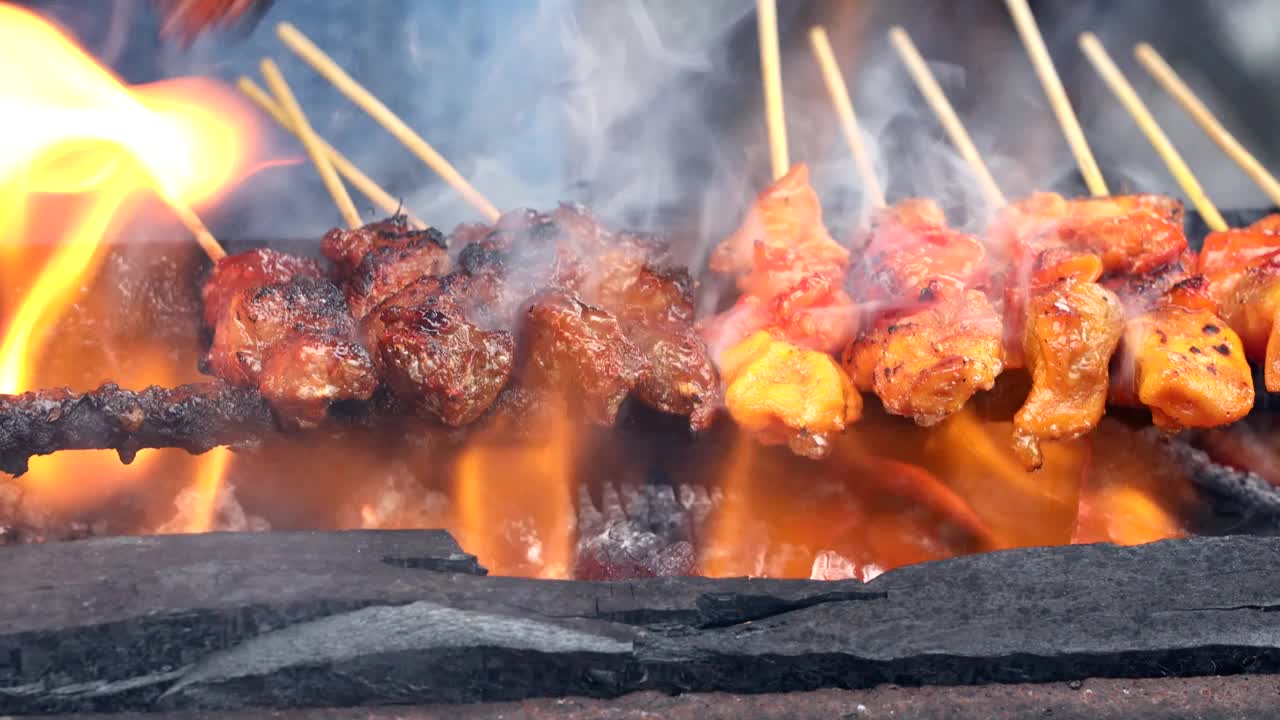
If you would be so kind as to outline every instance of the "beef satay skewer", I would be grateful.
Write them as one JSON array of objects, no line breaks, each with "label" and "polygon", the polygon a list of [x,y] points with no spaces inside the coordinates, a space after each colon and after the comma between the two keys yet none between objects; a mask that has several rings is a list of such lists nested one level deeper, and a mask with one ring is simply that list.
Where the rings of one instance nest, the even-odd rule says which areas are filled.
[{"label": "beef satay skewer", "polygon": [[823,75],[824,81],[841,124],[844,136],[851,152],[859,175],[869,197],[872,207],[877,209],[885,207],[884,194],[869,153],[865,145],[846,82],[837,62],[825,28],[816,25],[808,32],[812,49]]},{"label": "beef satay skewer", "polygon": [[[403,214],[414,229],[424,230],[429,226],[419,218],[403,209],[403,203],[392,196],[351,162],[348,158],[316,134],[315,138],[323,151],[329,158],[334,168],[345,180],[362,193],[381,210],[389,215]],[[296,135],[296,131],[291,120],[280,105],[262,88],[249,78],[242,76],[238,81],[239,90],[275,119],[285,129]]]},{"label": "beef satay skewer", "polygon": [[900,27],[893,27],[889,33],[890,39],[923,96],[932,109],[954,144],[975,174],[990,202],[997,207],[1007,205],[1006,199],[941,87],[922,56],[906,32]]},{"label": "beef satay skewer", "polygon": [[1136,91],[1093,33],[1085,32],[1079,38],[1079,46],[1095,69],[1139,127],[1154,149],[1165,163],[1170,172],[1212,230],[1225,230],[1227,226],[1223,218],[1168,137],[1160,127]]},{"label": "beef satay skewer", "polygon": [[1087,187],[1094,197],[1106,197],[1109,192],[1104,178],[1091,150],[1045,44],[1037,24],[1026,0],[1006,0],[1006,3],[1053,110],[1076,160]]},{"label": "beef satay skewer", "polygon": [[271,59],[262,59],[260,68],[266,83],[289,118],[296,135],[302,143],[344,220],[350,229],[356,229],[362,225],[361,219],[344,185],[335,170],[328,154],[324,152],[301,107],[280,70]]},{"label": "beef satay skewer", "polygon": [[291,24],[282,23],[277,26],[277,35],[284,44],[349,99],[367,113],[459,193],[490,222],[495,222],[501,215],[494,205],[481,194],[441,155],[425,140],[371,93],[347,74],[334,60]]},{"label": "beef satay skewer", "polygon": [[790,168],[782,87],[777,19],[776,0],[757,0],[757,21],[761,59],[761,66],[765,106],[765,117],[769,141],[773,177],[775,181],[784,176]]},{"label": "beef satay skewer", "polygon": [[1201,128],[1263,191],[1273,203],[1280,205],[1280,183],[1220,122],[1208,108],[1151,45],[1142,43],[1135,47],[1135,56],[1148,72],[1192,117]]}]

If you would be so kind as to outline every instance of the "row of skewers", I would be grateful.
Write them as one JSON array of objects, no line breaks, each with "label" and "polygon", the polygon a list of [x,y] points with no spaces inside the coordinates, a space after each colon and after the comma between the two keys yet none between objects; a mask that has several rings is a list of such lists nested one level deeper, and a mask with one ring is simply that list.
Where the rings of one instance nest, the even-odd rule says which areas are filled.
[{"label": "row of skewers", "polygon": [[[666,266],[661,243],[651,238],[604,230],[580,208],[501,214],[428,144],[296,29],[281,24],[279,38],[435,170],[482,214],[487,224],[461,227],[448,238],[399,210],[400,204],[315,133],[276,64],[262,61],[268,92],[244,77],[240,88],[302,141],[349,228],[325,236],[326,266],[264,250],[229,258],[193,215],[184,212],[216,266],[205,289],[205,318],[215,338],[205,365],[223,381],[257,389],[287,425],[315,426],[337,405],[358,401],[460,427],[508,410],[527,411],[528,397],[549,390],[570,396],[586,418],[607,425],[630,394],[661,411],[687,416],[693,429],[706,428],[718,406],[765,443],[785,443],[801,454],[821,458],[835,435],[861,416],[862,392],[875,393],[889,412],[932,425],[958,410],[1008,368],[1025,366],[1032,378],[1032,392],[1015,419],[1015,450],[1030,469],[1041,464],[1040,442],[1076,437],[1095,426],[1108,404],[1149,406],[1156,424],[1170,429],[1228,424],[1247,414],[1255,396],[1248,359],[1264,363],[1268,388],[1280,389],[1275,319],[1280,303],[1280,221],[1230,231],[1127,83],[1091,35],[1081,45],[1143,127],[1214,231],[1198,256],[1186,245],[1180,202],[1157,196],[1110,197],[1023,1],[1008,1],[1094,198],[1073,200],[1042,193],[1009,205],[921,57],[900,28],[891,37],[916,82],[992,201],[1003,208],[982,239],[950,228],[936,204],[915,198],[886,207],[843,80],[821,27],[810,36],[862,178],[878,210],[870,230],[847,244],[831,238],[804,164],[790,165],[787,154],[773,1],[758,0],[767,120],[776,182],[761,194],[740,227],[712,255],[712,270],[737,275],[741,298],[729,312],[694,322],[688,278]],[[350,183],[395,219],[364,227],[345,186]]]}]

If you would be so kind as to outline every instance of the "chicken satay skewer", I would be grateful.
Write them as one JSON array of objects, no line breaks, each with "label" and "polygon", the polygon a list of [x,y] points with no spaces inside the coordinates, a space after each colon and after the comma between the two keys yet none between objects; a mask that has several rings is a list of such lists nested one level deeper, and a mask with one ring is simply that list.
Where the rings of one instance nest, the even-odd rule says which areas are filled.
[{"label": "chicken satay skewer", "polygon": [[1136,91],[1093,33],[1086,32],[1080,35],[1079,46],[1104,81],[1130,115],[1169,169],[1175,180],[1187,195],[1212,230],[1225,230],[1227,226],[1223,218],[1168,137],[1160,127]]},{"label": "chicken satay skewer", "polygon": [[[418,217],[404,210],[402,202],[393,197],[352,163],[348,158],[319,136],[314,136],[322,150],[329,158],[334,168],[345,180],[362,193],[381,210],[389,215],[404,214],[410,225],[419,230],[427,229],[428,225]],[[292,121],[281,106],[262,88],[249,78],[242,76],[237,83],[240,91],[271,116],[285,129],[296,134]]]},{"label": "chicken satay skewer", "polygon": [[1135,56],[1153,78],[1188,112],[1201,128],[1263,191],[1273,203],[1280,205],[1280,183],[1220,122],[1208,108],[1151,45],[1142,43],[1135,47]]},{"label": "chicken satay skewer", "polygon": [[277,26],[277,35],[284,44],[349,99],[372,117],[452,187],[490,222],[495,222],[501,215],[495,206],[481,194],[437,151],[384,104],[343,70],[334,60],[291,24],[283,22]]},{"label": "chicken satay skewer", "polygon": [[[1099,264],[1096,258],[1082,258],[1088,262],[1063,263],[1062,279],[1052,283],[1040,283],[1024,278],[1028,285],[1018,291],[1024,295],[1025,310],[1019,306],[1004,322],[1014,331],[1005,334],[1006,356],[1024,355],[1032,378],[1032,388],[1022,408],[1015,416],[1015,451],[1027,468],[1038,468],[1043,461],[1039,441],[1074,438],[1094,428],[1105,411],[1109,379],[1108,362],[1118,346],[1123,329],[1123,317],[1118,296],[1096,283]],[[901,29],[895,28],[890,34],[921,91],[978,178],[983,179],[992,204],[1003,209],[1007,203],[945,95],[915,47]],[[1081,170],[1088,179],[1097,169],[1082,161]],[[1090,186],[1105,191],[1099,171]],[[1086,145],[1076,158],[1093,158]]]},{"label": "chicken satay skewer", "polygon": [[329,156],[321,146],[305,114],[277,65],[271,59],[262,59],[260,69],[265,81],[288,117],[298,138],[302,143],[344,220],[350,229],[356,229],[362,225],[360,217],[345,187],[336,172]]},{"label": "chicken satay skewer", "polygon": [[1101,171],[1093,155],[1042,37],[1034,17],[1026,0],[1005,0],[1008,8],[1048,98],[1091,194],[1096,197],[1106,197],[1109,192]]},{"label": "chicken satay skewer", "polygon": [[920,91],[945,129],[953,143],[974,172],[990,202],[997,207],[1006,206],[1005,196],[998,186],[964,126],[926,62],[906,32],[900,27],[894,27],[889,32],[890,39]]},{"label": "chicken satay skewer", "polygon": [[852,154],[857,170],[868,195],[873,208],[879,209],[885,207],[885,198],[868,150],[865,145],[846,82],[837,62],[825,28],[816,25],[809,32],[810,44],[823,75],[824,81],[841,124],[846,141]]},{"label": "chicken satay skewer", "polygon": [[[1211,234],[1206,240],[1199,259],[1199,271],[1209,277],[1210,294],[1218,302],[1222,316],[1233,330],[1240,335],[1246,353],[1263,366],[1265,387],[1272,392],[1280,391],[1280,279],[1272,259],[1280,255],[1280,238],[1272,234],[1276,216],[1272,216],[1253,226]],[[1188,112],[1219,147],[1245,171],[1274,202],[1280,204],[1280,183],[1220,123],[1177,74],[1151,46],[1144,43],[1135,48],[1136,58],[1164,88]]]}]

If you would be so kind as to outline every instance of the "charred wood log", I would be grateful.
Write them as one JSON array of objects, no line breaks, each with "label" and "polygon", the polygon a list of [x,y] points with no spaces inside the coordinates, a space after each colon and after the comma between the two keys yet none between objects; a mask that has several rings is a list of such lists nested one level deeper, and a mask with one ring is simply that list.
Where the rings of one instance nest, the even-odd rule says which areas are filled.
[{"label": "charred wood log", "polygon": [[151,387],[141,391],[124,390],[109,382],[93,392],[76,393],[66,389],[49,389],[14,395],[0,395],[0,471],[20,476],[27,470],[30,457],[71,449],[115,449],[123,462],[130,463],[139,449],[164,447],[181,448],[194,454],[205,452],[214,447],[254,440],[277,427],[270,406],[256,390],[234,387],[217,381],[169,388]]},{"label": "charred wood log", "polygon": [[[91,392],[77,393],[64,388],[34,391],[16,395],[0,395],[0,472],[19,476],[27,471],[30,458],[63,450],[104,449],[117,450],[123,463],[130,463],[141,448],[178,448],[197,455],[219,446],[245,447],[305,432],[281,426],[268,401],[256,389],[233,386],[219,380],[167,388],[153,386],[141,391],[125,390],[110,382]],[[475,433],[490,433],[494,439],[537,439],[546,429],[545,418],[559,407],[544,395],[513,383],[504,389],[488,412],[473,424],[463,428],[447,428],[417,417],[381,392],[367,402],[341,403],[331,407],[327,423],[309,433],[334,435],[358,428],[393,430],[392,425],[432,430],[443,443],[456,443]]]},{"label": "charred wood log", "polygon": [[0,714],[503,701],[569,695],[613,698],[633,691],[758,693],[857,687],[1067,681],[1096,677],[1180,677],[1280,671],[1280,613],[1272,612],[1280,595],[1280,539],[1204,538],[1125,548],[1100,545],[1026,549],[968,557],[893,570],[870,583],[681,578],[604,582],[559,582],[487,577],[440,531],[181,536],[100,540],[2,548],[5,581],[0,586]]}]

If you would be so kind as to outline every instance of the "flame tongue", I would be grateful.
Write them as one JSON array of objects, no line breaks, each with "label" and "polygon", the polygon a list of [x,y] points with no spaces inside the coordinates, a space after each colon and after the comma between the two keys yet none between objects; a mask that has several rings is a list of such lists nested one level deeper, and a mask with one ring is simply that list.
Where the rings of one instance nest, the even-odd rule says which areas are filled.
[{"label": "flame tongue", "polygon": [[[103,260],[106,242],[138,200],[150,194],[173,206],[192,207],[211,202],[245,172],[255,136],[249,117],[229,90],[205,80],[187,79],[128,88],[46,20],[24,10],[0,3],[0,213],[0,393],[16,393],[39,386],[62,385],[85,388],[109,379],[129,385],[170,384],[189,378],[194,358],[150,338],[85,355],[79,350],[92,342],[107,346],[121,313],[137,312],[137,307],[83,307],[101,322],[76,324],[78,332],[60,336],[56,331],[69,308],[82,303]],[[211,501],[227,461],[222,453],[194,459],[183,454],[147,453],[133,466],[123,467],[112,453],[70,453],[40,460],[22,481],[32,502],[58,513],[77,513],[155,473],[198,478],[198,490]],[[190,526],[207,530],[208,521],[196,520]]]}]

